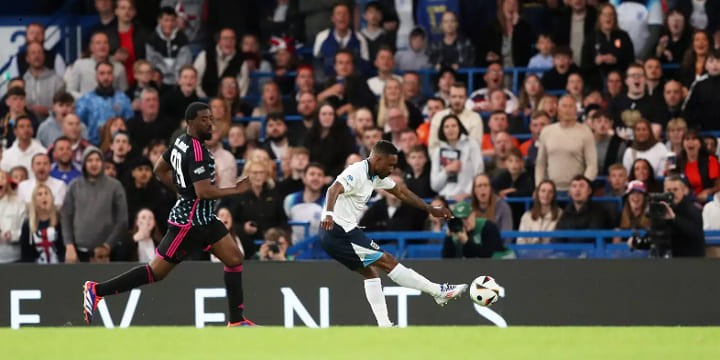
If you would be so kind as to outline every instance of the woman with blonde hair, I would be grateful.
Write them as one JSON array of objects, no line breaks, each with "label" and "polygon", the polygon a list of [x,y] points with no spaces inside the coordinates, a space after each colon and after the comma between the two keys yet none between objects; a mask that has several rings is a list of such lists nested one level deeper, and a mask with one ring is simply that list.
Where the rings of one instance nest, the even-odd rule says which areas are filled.
[{"label": "woman with blonde hair", "polygon": [[404,98],[401,82],[396,79],[389,79],[386,83],[381,96],[377,109],[377,126],[384,129],[385,132],[390,131],[389,125],[387,121],[387,116],[389,109],[396,107],[402,110],[403,114],[408,120],[408,127],[415,129],[424,122],[423,121],[422,113],[411,103]]},{"label": "woman with blonde hair", "polygon": [[0,171],[0,263],[11,263],[16,262],[21,259],[21,249],[19,245],[19,240],[23,221],[26,215],[26,208],[25,204],[15,193],[12,183],[8,174],[4,171]]},{"label": "woman with blonde hair", "polygon": [[538,106],[538,110],[546,112],[550,118],[552,123],[557,118],[558,106],[558,100],[557,96],[553,95],[544,95],[540,100]]},{"label": "woman with blonde hair", "polygon": [[[556,186],[552,180],[543,180],[536,188],[533,194],[533,203],[531,209],[525,212],[521,218],[519,227],[519,231],[554,231],[562,212],[557,203],[556,193]],[[518,237],[516,243],[519,244],[536,244],[541,243],[546,244],[550,243],[550,238],[529,237],[527,238]]]},{"label": "woman with blonde hair", "polygon": [[51,264],[64,262],[65,248],[63,241],[58,211],[54,204],[54,198],[51,190],[46,184],[38,184],[33,191],[31,203],[28,206],[28,217],[23,223],[20,237],[21,253],[22,262],[31,262],[45,264]]}]

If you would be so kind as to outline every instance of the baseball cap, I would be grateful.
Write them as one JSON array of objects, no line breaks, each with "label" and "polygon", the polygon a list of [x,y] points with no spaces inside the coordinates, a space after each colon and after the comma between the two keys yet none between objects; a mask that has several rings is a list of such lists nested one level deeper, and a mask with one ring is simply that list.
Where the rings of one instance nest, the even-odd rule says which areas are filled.
[{"label": "baseball cap", "polygon": [[464,218],[462,219],[469,217],[472,211],[472,209],[469,203],[465,201],[461,201],[463,202],[459,202],[453,207],[452,212],[455,217],[460,218]]},{"label": "baseball cap", "polygon": [[645,185],[642,181],[638,180],[634,180],[629,182],[626,188],[625,195],[629,195],[631,192],[636,191],[646,194],[647,192]]}]

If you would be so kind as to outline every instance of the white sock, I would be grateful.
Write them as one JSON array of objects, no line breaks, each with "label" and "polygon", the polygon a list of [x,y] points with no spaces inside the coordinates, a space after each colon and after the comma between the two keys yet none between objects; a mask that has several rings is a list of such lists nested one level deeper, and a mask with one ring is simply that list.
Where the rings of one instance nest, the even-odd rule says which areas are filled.
[{"label": "white sock", "polygon": [[407,268],[399,263],[393,270],[388,273],[388,277],[396,283],[401,286],[418,290],[434,296],[440,296],[440,285],[432,282],[412,269]]},{"label": "white sock", "polygon": [[388,311],[384,294],[383,294],[381,282],[380,278],[373,278],[371,279],[365,279],[364,284],[366,297],[371,307],[377,321],[379,327],[389,327],[393,325],[388,316]]}]

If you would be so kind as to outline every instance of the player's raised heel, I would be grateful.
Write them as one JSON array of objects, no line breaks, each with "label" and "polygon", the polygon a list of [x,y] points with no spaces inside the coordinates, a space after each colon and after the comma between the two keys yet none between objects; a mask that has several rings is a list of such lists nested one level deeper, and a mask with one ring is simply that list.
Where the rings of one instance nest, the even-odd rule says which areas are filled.
[{"label": "player's raised heel", "polygon": [[435,300],[438,305],[442,306],[446,305],[448,301],[461,297],[464,292],[468,289],[468,285],[464,284],[456,285],[450,285],[446,283],[441,285],[440,286],[441,294],[435,297]]},{"label": "player's raised heel", "polygon": [[90,324],[92,320],[94,312],[97,308],[98,303],[104,298],[97,295],[95,289],[97,283],[92,281],[86,281],[83,288],[83,304],[84,318],[86,323]]},{"label": "player's raised heel", "polygon": [[237,322],[231,323],[233,322],[228,322],[227,327],[247,327],[245,326],[254,327],[258,327],[261,325],[258,325],[251,321],[247,319],[243,319],[245,320]]}]

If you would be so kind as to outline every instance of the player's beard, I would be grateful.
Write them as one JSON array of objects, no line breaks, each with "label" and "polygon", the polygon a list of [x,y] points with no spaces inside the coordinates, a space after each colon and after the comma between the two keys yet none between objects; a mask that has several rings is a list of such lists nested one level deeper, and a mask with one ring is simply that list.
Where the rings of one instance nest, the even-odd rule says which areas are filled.
[{"label": "player's beard", "polygon": [[212,134],[211,132],[208,132],[200,134],[200,138],[199,140],[203,141],[207,141],[211,139],[212,138]]}]

